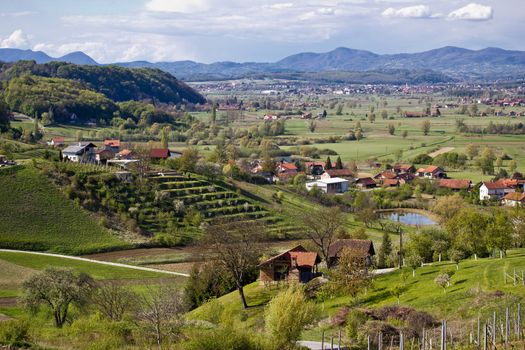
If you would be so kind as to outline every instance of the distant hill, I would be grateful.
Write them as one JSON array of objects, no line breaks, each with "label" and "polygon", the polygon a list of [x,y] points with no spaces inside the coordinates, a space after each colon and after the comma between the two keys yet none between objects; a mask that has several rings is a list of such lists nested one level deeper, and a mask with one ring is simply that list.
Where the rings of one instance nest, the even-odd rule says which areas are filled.
[{"label": "distant hill", "polygon": [[[141,100],[154,100],[166,103],[181,103],[186,101],[192,103],[205,103],[205,98],[193,89],[170,74],[161,70],[148,68],[131,69],[115,66],[79,65],[62,62],[53,62],[42,64],[38,64],[33,61],[19,61],[14,63],[0,63],[0,80],[6,81],[26,75],[33,75],[48,78],[59,78],[77,81],[85,84],[89,88],[103,94],[114,101]],[[80,53],[74,53],[69,56],[79,59],[85,57]]]},{"label": "distant hill", "polygon": [[[400,70],[432,71],[456,79],[465,79],[469,80],[486,79],[494,80],[525,77],[525,51],[513,51],[496,48],[487,48],[479,50],[472,50],[456,47],[449,46],[417,53],[379,54],[368,51],[340,47],[328,52],[322,53],[305,52],[292,55],[272,63],[247,62],[243,63],[231,62],[218,62],[207,64],[191,61],[159,62],[154,63],[145,61],[123,62],[112,64],[128,68],[156,68],[174,75],[183,80],[231,79],[256,75],[272,76],[276,74],[289,73],[316,73],[332,71],[358,72],[373,71],[381,71],[383,75]],[[20,60],[33,60],[39,63],[47,63],[53,61],[60,61],[86,65],[97,65],[97,62],[82,52],[76,52],[57,58],[53,58],[42,52],[38,51],[11,49],[0,49],[0,61],[9,62]],[[385,82],[395,80],[395,77],[388,77]]]}]

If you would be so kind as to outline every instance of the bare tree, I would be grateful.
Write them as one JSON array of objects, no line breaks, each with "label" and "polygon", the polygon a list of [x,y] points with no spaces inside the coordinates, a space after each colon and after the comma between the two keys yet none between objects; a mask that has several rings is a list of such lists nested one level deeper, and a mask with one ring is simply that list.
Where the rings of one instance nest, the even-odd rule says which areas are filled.
[{"label": "bare tree", "polygon": [[135,308],[137,303],[137,295],[132,291],[113,281],[108,283],[100,284],[93,294],[91,299],[93,304],[101,314],[114,321],[121,321],[126,313],[132,312]]},{"label": "bare tree", "polygon": [[165,340],[173,340],[179,335],[183,320],[182,316],[185,311],[182,292],[169,285],[162,284],[156,288],[148,288],[147,292],[142,297],[140,301],[140,307],[137,313],[137,318],[144,326],[144,330],[153,334],[158,348],[162,350],[162,345]]},{"label": "bare tree", "polygon": [[247,278],[251,272],[255,269],[264,251],[263,241],[266,236],[266,232],[265,227],[261,224],[256,222],[238,221],[219,221],[207,227],[203,241],[209,253],[210,258],[218,264],[222,265],[234,280],[244,308],[248,308],[243,288]]},{"label": "bare tree", "polygon": [[328,253],[330,245],[337,239],[337,234],[342,227],[343,227],[346,220],[343,212],[338,208],[331,208],[323,207],[323,208],[307,212],[302,215],[298,218],[305,228],[306,235],[317,247],[321,256],[326,263],[328,260]]},{"label": "bare tree", "polygon": [[85,273],[75,274],[72,270],[68,269],[50,267],[33,275],[23,283],[24,293],[21,299],[22,303],[35,312],[41,305],[50,308],[53,314],[56,327],[62,327],[68,317],[69,308],[73,304],[80,306],[84,305],[92,291],[94,283],[91,277]]}]

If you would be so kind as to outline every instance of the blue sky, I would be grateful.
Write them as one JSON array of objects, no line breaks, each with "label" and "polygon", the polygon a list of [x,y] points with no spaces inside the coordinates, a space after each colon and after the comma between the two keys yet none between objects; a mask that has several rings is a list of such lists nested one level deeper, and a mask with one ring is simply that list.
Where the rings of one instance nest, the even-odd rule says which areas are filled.
[{"label": "blue sky", "polygon": [[476,2],[457,0],[210,0],[90,0],[83,1],[67,0],[0,0],[0,47],[9,47],[40,50],[56,57],[77,50],[85,52],[101,63],[138,60],[167,61],[191,59],[202,62],[210,62],[227,60],[265,62],[278,60],[290,54],[306,51],[323,52],[342,46],[373,51],[379,53],[417,52],[449,45],[478,49],[491,46],[525,51],[525,2],[521,0],[485,0]]}]

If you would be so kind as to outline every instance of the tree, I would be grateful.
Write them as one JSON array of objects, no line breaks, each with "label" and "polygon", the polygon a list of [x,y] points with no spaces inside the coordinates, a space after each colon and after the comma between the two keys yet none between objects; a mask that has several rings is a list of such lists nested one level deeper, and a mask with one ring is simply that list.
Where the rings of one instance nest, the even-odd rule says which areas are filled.
[{"label": "tree", "polygon": [[425,136],[428,135],[429,132],[431,127],[431,124],[429,120],[424,120],[421,125],[421,129],[423,133]]},{"label": "tree", "polygon": [[309,129],[311,133],[314,133],[316,129],[317,125],[315,121],[311,120],[309,123]]},{"label": "tree", "polygon": [[466,153],[469,157],[471,160],[478,156],[479,152],[479,146],[471,143],[467,145],[466,149]]},{"label": "tree", "polygon": [[439,286],[443,288],[443,292],[446,293],[446,289],[450,284],[451,280],[450,276],[446,273],[441,273],[443,274],[439,274],[434,280],[435,283]]},{"label": "tree", "polygon": [[405,140],[408,135],[408,131],[404,130],[402,133],[403,140],[404,138]]},{"label": "tree", "polygon": [[361,140],[363,138],[363,134],[361,130],[362,129],[358,129],[355,133],[355,137],[357,141]]},{"label": "tree", "polygon": [[512,234],[513,228],[512,222],[505,212],[499,211],[495,215],[489,224],[487,228],[487,248],[490,250],[498,249],[500,253],[501,258],[506,256],[506,252],[511,246],[512,248],[513,240]]},{"label": "tree", "polygon": [[328,156],[326,160],[324,169],[327,170],[333,169],[332,168],[332,164],[330,156]]},{"label": "tree", "polygon": [[469,106],[469,112],[470,116],[476,116],[478,113],[478,107],[476,103],[474,103]]},{"label": "tree", "polygon": [[495,165],[497,166],[495,167],[501,168],[503,165],[503,159],[501,157],[497,157],[496,160]]},{"label": "tree", "polygon": [[435,203],[432,207],[432,211],[442,217],[443,221],[450,219],[458,212],[458,208],[462,208],[465,204],[463,199],[460,195],[456,193],[456,194],[449,196],[443,196],[438,198]]},{"label": "tree", "polygon": [[290,286],[286,289],[278,293],[275,297],[270,300],[265,312],[265,325],[272,339],[272,347],[276,349],[292,349],[296,348],[296,343],[300,336],[305,326],[312,322],[315,319],[317,310],[315,304],[307,299],[301,286]]},{"label": "tree", "polygon": [[213,103],[212,108],[211,115],[211,119],[210,121],[213,126],[216,122],[217,111],[217,107],[216,103]]},{"label": "tree", "polygon": [[395,129],[396,129],[394,125],[395,124],[389,123],[388,126],[388,131],[390,135],[394,135],[395,133]]},{"label": "tree", "polygon": [[90,299],[91,302],[102,315],[113,321],[121,321],[127,312],[129,313],[135,309],[138,300],[136,294],[132,291],[115,282],[100,283],[93,293]]},{"label": "tree", "polygon": [[244,309],[248,308],[243,288],[247,277],[252,270],[256,268],[260,257],[264,251],[263,241],[266,236],[265,228],[260,224],[252,222],[242,221],[230,221],[220,220],[206,227],[203,242],[209,253],[210,258],[223,267],[228,274],[234,281],[242,302]]},{"label": "tree", "polygon": [[373,113],[369,113],[368,115],[368,119],[370,123],[374,123],[376,118],[375,114]]},{"label": "tree", "polygon": [[338,156],[336,160],[336,164],[335,169],[343,169],[343,164],[340,156]]},{"label": "tree", "polygon": [[386,110],[382,110],[381,113],[382,120],[383,119],[385,120],[388,119],[388,112]]},{"label": "tree", "polygon": [[458,208],[458,213],[445,222],[445,228],[452,240],[452,248],[459,251],[465,256],[469,256],[475,254],[479,256],[487,255],[486,235],[485,234],[489,219],[487,215],[477,210],[470,208]]},{"label": "tree", "polygon": [[263,170],[261,171],[274,173],[275,172],[276,164],[274,160],[267,154],[265,154],[261,165],[262,169]]},{"label": "tree", "polygon": [[9,130],[10,126],[9,114],[7,106],[3,101],[0,101],[0,133]]},{"label": "tree", "polygon": [[378,253],[378,266],[379,268],[383,268],[387,267],[387,260],[393,250],[392,243],[390,236],[387,232],[384,232],[382,238],[382,243]]},{"label": "tree", "polygon": [[338,104],[336,112],[336,116],[337,114],[338,116],[344,114],[342,113],[343,111],[343,106],[342,104]]},{"label": "tree", "polygon": [[412,273],[413,277],[415,277],[415,273],[417,268],[420,267],[423,261],[423,258],[420,256],[416,254],[412,253],[405,258],[406,263],[411,269],[412,267]]},{"label": "tree", "polygon": [[346,247],[341,250],[337,265],[329,270],[330,281],[328,282],[333,294],[344,295],[349,295],[355,298],[360,292],[371,284],[372,280],[372,274],[365,258],[360,254],[350,248]]},{"label": "tree", "polygon": [[199,153],[198,149],[194,148],[188,148],[183,151],[181,156],[178,160],[178,170],[184,173],[187,172],[194,172],[199,158]]},{"label": "tree", "polygon": [[344,215],[339,208],[321,207],[323,208],[316,209],[303,213],[297,218],[298,222],[302,222],[305,228],[305,235],[319,250],[320,254],[324,261],[328,263],[328,252],[331,245],[336,239],[337,232],[343,227],[346,219]]},{"label": "tree", "polygon": [[494,174],[494,160],[490,157],[486,156],[482,156],[476,160],[476,164],[482,172],[484,174]]},{"label": "tree", "polygon": [[481,155],[482,158],[486,158],[492,160],[493,162],[496,158],[496,157],[493,150],[489,147],[485,147],[482,152]]},{"label": "tree", "polygon": [[517,168],[517,162],[514,160],[510,160],[508,165],[509,169],[509,171],[511,174],[515,172]]},{"label": "tree", "polygon": [[399,161],[402,159],[403,155],[403,150],[401,149],[396,149],[394,153],[395,158],[398,162]]},{"label": "tree", "polygon": [[456,269],[459,269],[459,265],[460,261],[464,258],[464,253],[461,251],[457,249],[452,249],[448,251],[448,256],[451,261],[455,263],[456,267]]},{"label": "tree", "polygon": [[166,284],[162,284],[156,288],[147,288],[147,292],[143,294],[140,304],[140,308],[137,314],[137,318],[144,325],[143,329],[152,334],[159,349],[165,341],[174,342],[179,332],[182,325],[182,315],[185,310],[182,292],[174,287]]},{"label": "tree", "polygon": [[167,149],[168,147],[168,139],[169,127],[163,127],[161,131],[161,148]]},{"label": "tree", "polygon": [[391,289],[390,293],[397,298],[397,303],[399,306],[400,302],[400,296],[404,294],[407,288],[406,287],[404,284],[398,283],[399,284],[395,284]]},{"label": "tree", "polygon": [[66,321],[69,315],[69,310],[72,304],[79,306],[84,305],[92,291],[93,281],[91,277],[85,273],[75,274],[73,270],[53,267],[49,267],[44,270],[36,273],[27,279],[23,284],[24,293],[22,299],[23,303],[32,310],[36,311],[39,307],[43,305],[51,309],[54,319],[55,326],[61,328]]}]

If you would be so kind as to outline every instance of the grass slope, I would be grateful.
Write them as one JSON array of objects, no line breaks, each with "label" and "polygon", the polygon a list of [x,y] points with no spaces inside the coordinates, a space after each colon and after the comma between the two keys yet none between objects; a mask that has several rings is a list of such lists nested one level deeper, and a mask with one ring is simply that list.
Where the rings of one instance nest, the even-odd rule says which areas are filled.
[{"label": "grass slope", "polygon": [[64,197],[59,190],[34,168],[27,166],[0,170],[0,209],[0,247],[5,248],[37,250],[43,250],[71,254],[79,254],[126,247],[127,243],[116,237],[97,223],[83,210]]},{"label": "grass slope", "polygon": [[[412,278],[412,271],[408,268],[404,268],[406,279],[403,283],[402,273],[398,270],[393,273],[377,276],[371,289],[356,301],[348,296],[337,297],[325,301],[324,310],[324,316],[334,315],[343,305],[358,305],[368,307],[378,307],[397,304],[397,299],[391,292],[393,285],[405,283],[406,290],[400,298],[400,304],[429,312],[438,318],[457,319],[472,319],[484,314],[488,305],[493,302],[503,309],[508,302],[514,307],[516,301],[525,298],[525,286],[519,283],[515,287],[510,279],[504,284],[504,270],[511,274],[515,271],[518,275],[525,270],[525,248],[509,252],[508,257],[504,259],[488,258],[461,262],[457,272],[454,264],[447,262],[437,263],[417,269],[416,276]],[[263,325],[263,315],[266,303],[279,291],[278,287],[265,287],[256,282],[245,287],[245,293],[248,303],[251,307],[247,310],[243,310],[238,293],[233,292],[218,299],[229,313],[243,319],[250,326],[259,327]],[[433,282],[438,273],[455,270],[450,287],[446,289],[446,293]],[[203,318],[209,312],[210,304],[206,304],[194,310],[189,314],[190,318]],[[302,336],[306,339],[317,340],[320,333],[319,329],[311,329]],[[502,296],[496,297],[494,291],[502,291]]]}]

